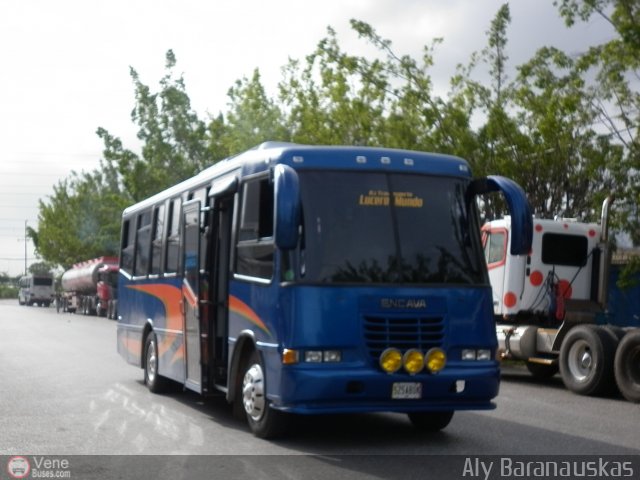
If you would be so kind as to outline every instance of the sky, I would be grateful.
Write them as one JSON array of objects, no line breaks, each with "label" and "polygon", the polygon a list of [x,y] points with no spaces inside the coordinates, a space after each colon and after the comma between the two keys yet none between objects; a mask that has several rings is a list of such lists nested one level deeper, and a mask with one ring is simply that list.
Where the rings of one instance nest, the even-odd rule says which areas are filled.
[{"label": "sky", "polygon": [[[126,147],[137,150],[136,131],[129,115],[134,105],[133,85],[129,72],[133,66],[143,82],[155,89],[164,73],[165,53],[172,48],[177,58],[176,72],[183,74],[192,105],[202,119],[227,111],[228,91],[236,80],[250,76],[257,67],[268,94],[275,96],[282,69],[290,58],[303,60],[327,34],[329,25],[336,31],[341,48],[351,54],[372,54],[372,50],[349,29],[350,18],[369,22],[381,36],[392,41],[395,52],[420,58],[423,47],[439,36],[445,41],[437,48],[432,74],[436,91],[444,94],[457,64],[466,64],[472,52],[483,49],[491,20],[505,0],[42,0],[0,0],[0,271],[13,276],[23,273],[26,265],[38,261],[31,240],[25,241],[25,226],[38,228],[38,202],[52,194],[54,185],[76,171],[92,171],[98,167],[103,145],[95,132],[100,126],[122,139]],[[544,45],[552,45],[576,55],[591,45],[605,42],[614,36],[605,21],[596,18],[567,30],[551,0],[512,0],[508,51],[511,73]]]}]

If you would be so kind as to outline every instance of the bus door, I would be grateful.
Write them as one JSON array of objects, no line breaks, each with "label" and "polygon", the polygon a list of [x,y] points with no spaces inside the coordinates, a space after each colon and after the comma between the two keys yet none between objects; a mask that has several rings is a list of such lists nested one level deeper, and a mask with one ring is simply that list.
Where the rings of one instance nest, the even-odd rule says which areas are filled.
[{"label": "bus door", "polygon": [[237,180],[216,192],[212,191],[213,200],[211,220],[212,230],[210,239],[211,243],[211,256],[209,264],[212,307],[210,311],[210,319],[209,330],[212,334],[211,339],[211,363],[213,370],[212,388],[225,392],[227,384],[228,344],[228,331],[229,293],[228,289],[230,266],[231,239],[234,196]]},{"label": "bus door", "polygon": [[201,234],[200,221],[200,200],[195,200],[184,203],[182,209],[184,234],[182,271],[183,275],[182,298],[182,307],[184,318],[185,369],[185,384],[189,389],[202,393],[202,379],[200,333],[200,257],[199,259]]}]

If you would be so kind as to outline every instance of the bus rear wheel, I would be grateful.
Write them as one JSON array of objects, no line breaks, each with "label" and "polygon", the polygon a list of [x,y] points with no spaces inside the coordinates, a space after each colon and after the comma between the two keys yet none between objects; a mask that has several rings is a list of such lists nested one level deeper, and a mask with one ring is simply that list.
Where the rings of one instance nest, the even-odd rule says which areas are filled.
[{"label": "bus rear wheel", "polygon": [[248,361],[245,365],[244,373],[241,386],[241,400],[244,410],[247,422],[254,435],[260,438],[275,438],[283,435],[288,428],[289,418],[287,414],[273,409],[266,395],[266,381],[264,365],[257,351],[254,350],[251,354]]},{"label": "bus rear wheel", "polygon": [[150,332],[147,336],[145,341],[144,372],[144,382],[152,393],[162,393],[168,390],[169,380],[158,373],[159,360],[157,342],[157,338],[154,332]]},{"label": "bus rear wheel", "polygon": [[454,413],[453,411],[446,411],[442,412],[412,412],[407,414],[413,426],[422,431],[429,432],[434,432],[442,430],[449,424],[453,417]]}]

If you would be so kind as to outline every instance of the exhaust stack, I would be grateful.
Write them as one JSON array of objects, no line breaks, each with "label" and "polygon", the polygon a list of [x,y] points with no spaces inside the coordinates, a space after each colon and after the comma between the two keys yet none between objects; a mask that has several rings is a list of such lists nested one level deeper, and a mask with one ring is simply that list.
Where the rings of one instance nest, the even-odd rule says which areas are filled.
[{"label": "exhaust stack", "polygon": [[608,288],[610,263],[611,259],[611,248],[609,240],[609,214],[611,205],[613,202],[613,196],[608,196],[604,201],[602,206],[601,221],[601,235],[600,242],[598,246],[600,250],[600,260],[599,271],[600,273],[598,285],[598,302],[604,311],[607,309]]}]

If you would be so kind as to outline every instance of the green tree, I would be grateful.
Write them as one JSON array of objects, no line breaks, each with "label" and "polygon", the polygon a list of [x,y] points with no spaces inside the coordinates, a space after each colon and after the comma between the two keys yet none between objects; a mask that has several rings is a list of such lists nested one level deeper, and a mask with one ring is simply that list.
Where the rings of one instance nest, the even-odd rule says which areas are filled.
[{"label": "green tree", "polygon": [[227,130],[222,119],[212,121],[209,126],[199,118],[191,106],[183,78],[174,74],[176,62],[175,56],[170,49],[166,55],[166,73],[160,82],[160,90],[155,93],[141,81],[133,67],[130,71],[134,86],[135,105],[131,115],[132,120],[138,127],[138,137],[142,143],[140,155],[124,146],[121,140],[103,128],[98,128],[97,133],[104,143],[103,158],[99,169],[89,173],[75,173],[55,186],[53,196],[39,202],[39,229],[31,234],[39,255],[47,261],[65,268],[81,260],[106,255],[118,255],[121,212],[124,208],[193,175],[222,157],[215,154],[226,156],[227,148],[224,143],[224,136]]},{"label": "green tree", "polygon": [[268,140],[288,141],[290,137],[289,133],[284,124],[283,115],[279,107],[273,99],[269,98],[261,81],[259,70],[255,69],[250,79],[244,77],[236,82],[228,91],[229,103],[229,111],[226,118],[226,126],[222,140],[228,154],[242,152]]},{"label": "green tree", "polygon": [[136,70],[131,67],[130,72],[135,87],[135,106],[131,114],[132,121],[138,126],[138,137],[142,144],[140,155],[124,147],[121,140],[103,128],[99,128],[97,132],[105,147],[103,153],[106,167],[117,173],[118,179],[128,196],[134,201],[139,201],[193,175],[213,162],[210,153],[211,143],[208,136],[211,131],[191,107],[183,77],[173,75],[177,59],[170,49],[166,55],[166,68],[167,72],[160,82],[160,92],[153,93],[150,88],[142,82]]},{"label": "green tree", "polygon": [[609,131],[609,137],[622,147],[623,164],[621,168],[629,180],[624,184],[617,185],[613,192],[617,198],[615,211],[620,226],[629,233],[634,244],[640,245],[640,211],[638,207],[640,203],[640,141],[638,128],[640,127],[640,92],[638,88],[638,78],[640,78],[640,3],[630,0],[558,0],[554,2],[568,26],[572,26],[576,21],[588,21],[594,16],[598,16],[610,24],[616,36],[608,41],[590,48],[582,54],[576,63],[576,67],[584,76],[595,75],[596,79],[590,86],[593,107],[598,113],[598,124]]},{"label": "green tree", "polygon": [[121,211],[130,203],[130,199],[115,184],[108,167],[103,170],[79,174],[75,173],[55,186],[53,195],[46,201],[40,200],[37,254],[53,265],[59,265],[65,269],[69,268],[73,263],[95,257],[106,255],[118,255]]}]

